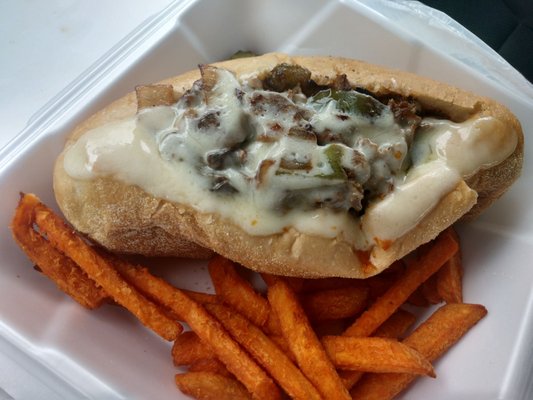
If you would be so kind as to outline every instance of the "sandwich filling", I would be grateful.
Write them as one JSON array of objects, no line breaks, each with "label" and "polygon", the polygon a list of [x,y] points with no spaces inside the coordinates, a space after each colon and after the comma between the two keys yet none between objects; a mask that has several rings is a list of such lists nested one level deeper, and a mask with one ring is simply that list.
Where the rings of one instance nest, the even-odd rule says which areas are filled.
[{"label": "sandwich filling", "polygon": [[347,240],[357,249],[364,250],[401,236],[414,227],[445,195],[453,190],[462,179],[501,162],[514,151],[517,139],[508,137],[501,122],[490,117],[473,119],[458,123],[442,119],[423,117],[415,100],[394,98],[379,99],[364,90],[352,88],[345,76],[339,76],[328,86],[320,86],[311,80],[310,72],[299,66],[281,64],[262,76],[239,79],[230,71],[212,66],[201,66],[202,78],[173,104],[142,109],[133,117],[88,131],[65,153],[64,164],[66,172],[74,178],[81,179],[109,176],[140,187],[154,196],[193,207],[201,212],[216,213],[253,235],[273,235],[291,228],[303,233]]}]

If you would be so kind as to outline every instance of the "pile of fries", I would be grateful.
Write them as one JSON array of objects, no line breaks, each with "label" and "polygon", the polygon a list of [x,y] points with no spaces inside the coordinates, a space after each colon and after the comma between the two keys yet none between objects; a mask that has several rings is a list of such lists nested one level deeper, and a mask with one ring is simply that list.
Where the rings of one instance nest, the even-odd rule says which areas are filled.
[{"label": "pile of fries", "polygon": [[[188,368],[187,372],[175,374],[175,382],[182,392],[198,399],[279,399],[287,397],[297,399],[392,399],[419,376],[436,377],[431,363],[457,341],[487,313],[482,305],[462,303],[462,270],[458,239],[452,230],[445,231],[436,239],[379,275],[365,280],[333,278],[315,280],[262,275],[267,287],[265,293],[256,289],[243,275],[240,267],[218,255],[209,261],[209,271],[216,294],[201,293],[177,288],[150,273],[148,269],[133,264],[92,245],[69,227],[34,195],[22,195],[10,228],[15,239],[39,270],[85,308],[94,309],[108,302],[117,302],[165,340],[173,341],[172,355],[175,366]],[[417,317],[405,309],[405,304],[427,305],[446,302],[413,330]],[[183,323],[191,329],[184,332]]]}]

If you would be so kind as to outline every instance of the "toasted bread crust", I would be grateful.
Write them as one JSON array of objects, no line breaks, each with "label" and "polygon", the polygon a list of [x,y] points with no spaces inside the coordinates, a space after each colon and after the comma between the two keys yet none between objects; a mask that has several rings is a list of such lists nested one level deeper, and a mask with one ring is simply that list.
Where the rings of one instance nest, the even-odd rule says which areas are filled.
[{"label": "toasted bread crust", "polygon": [[[523,138],[519,122],[506,108],[493,101],[450,86],[404,72],[392,70],[358,61],[328,57],[291,57],[281,54],[272,53],[260,57],[232,60],[216,64],[232,71],[238,76],[265,73],[281,62],[296,63],[312,71],[312,78],[320,84],[327,84],[339,74],[346,74],[352,86],[362,87],[378,95],[395,94],[416,99],[427,110],[433,110],[455,121],[461,121],[473,116],[491,116],[503,122],[511,134],[518,133],[519,141],[515,152],[503,162],[489,169],[480,171],[466,182],[462,182],[437,205],[421,222],[418,226],[396,241],[386,250],[375,247],[370,257],[371,265],[348,243],[342,240],[306,235],[291,229],[286,232],[269,236],[251,236],[239,227],[215,214],[202,213],[184,204],[175,204],[155,198],[141,189],[110,178],[99,178],[87,181],[72,179],[63,168],[63,152],[57,160],[54,173],[54,189],[57,201],[64,214],[74,227],[110,250],[125,253],[140,253],[148,256],[169,255],[188,257],[208,257],[212,250],[255,270],[284,275],[312,277],[337,276],[362,278],[378,273],[397,259],[437,236],[440,232],[463,216],[472,217],[477,215],[503,194],[520,173],[523,155]],[[137,107],[134,93],[130,93],[89,118],[76,128],[66,143],[66,149],[89,129],[136,114]],[[193,71],[160,82],[173,85],[176,93],[182,93],[200,78],[198,71]]]}]

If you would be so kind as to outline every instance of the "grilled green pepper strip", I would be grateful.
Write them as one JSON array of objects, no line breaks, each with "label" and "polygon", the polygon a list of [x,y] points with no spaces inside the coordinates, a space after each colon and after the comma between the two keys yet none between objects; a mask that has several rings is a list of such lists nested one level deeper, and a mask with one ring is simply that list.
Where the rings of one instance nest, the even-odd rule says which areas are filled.
[{"label": "grilled green pepper strip", "polygon": [[[306,175],[301,174],[303,178],[307,176],[317,178],[329,179],[334,180],[347,180],[347,176],[342,166],[342,160],[344,152],[341,146],[336,144],[330,144],[324,148],[324,153],[332,170],[332,172],[328,174]],[[278,175],[297,175],[302,173],[300,172],[306,168],[298,168],[300,169],[292,168],[284,168],[282,163],[275,174]]]},{"label": "grilled green pepper strip", "polygon": [[332,144],[325,147],[324,153],[327,158],[333,173],[327,174],[319,174],[318,177],[329,179],[333,179],[346,180],[347,176],[342,166],[342,160],[344,152],[341,146],[336,144]]},{"label": "grilled green pepper strip", "polygon": [[319,92],[310,99],[312,103],[316,104],[316,108],[320,109],[332,101],[336,101],[336,108],[341,112],[348,114],[358,114],[369,117],[375,117],[380,115],[386,107],[386,106],[371,96],[352,90],[346,91],[342,90],[328,89]]}]

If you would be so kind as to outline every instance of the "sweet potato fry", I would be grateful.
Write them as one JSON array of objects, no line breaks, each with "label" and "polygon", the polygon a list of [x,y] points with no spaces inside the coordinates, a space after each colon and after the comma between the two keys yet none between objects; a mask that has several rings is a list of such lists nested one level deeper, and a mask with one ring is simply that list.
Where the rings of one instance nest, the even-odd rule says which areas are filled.
[{"label": "sweet potato fry", "polygon": [[269,335],[270,340],[274,342],[293,362],[293,363],[297,363],[296,358],[295,358],[285,337],[281,334],[279,335]]},{"label": "sweet potato fry", "polygon": [[[482,305],[464,304],[449,304],[441,307],[426,321],[419,326],[403,343],[418,351],[430,361],[433,361],[439,357],[455,343],[486,314],[486,310]],[[400,373],[380,374],[371,373],[364,376],[351,392],[354,399],[363,400],[384,400],[391,399],[403,390],[416,378],[412,375]]]},{"label": "sweet potato fry", "polygon": [[423,291],[422,290],[422,286],[419,286],[408,298],[405,302],[409,304],[418,307],[429,307],[430,303],[429,302],[424,295]]},{"label": "sweet potato fry", "polygon": [[41,203],[36,206],[35,215],[35,221],[41,231],[46,234],[51,244],[73,260],[118,303],[130,311],[145,325],[153,330],[163,338],[170,341],[175,339],[181,332],[183,328],[178,322],[171,319],[153,303],[147,299],[131,285],[123,279],[115,269],[110,261],[104,258],[70,229],[60,218]]},{"label": "sweet potato fry", "polygon": [[157,300],[161,304],[183,319],[198,336],[200,340],[210,346],[215,355],[237,379],[251,392],[254,398],[265,399],[279,399],[281,395],[279,389],[271,379],[230,336],[218,321],[207,312],[203,306],[188,297],[185,293],[171,285],[162,279],[154,276],[145,268],[135,267],[128,263],[117,261],[115,266],[124,277],[144,293]]},{"label": "sweet potato fry", "polygon": [[259,328],[252,324],[244,317],[227,307],[222,305],[215,305],[211,304],[206,306],[209,312],[213,314],[223,325],[230,333],[235,340],[243,346],[265,369],[284,390],[291,398],[304,400],[309,399],[321,399],[321,396],[310,382],[277,345],[266,336]]},{"label": "sweet potato fry", "polygon": [[375,331],[373,335],[374,337],[391,338],[395,339],[399,338],[415,323],[416,319],[415,315],[403,309],[399,309],[393,314]]},{"label": "sweet potato fry", "polygon": [[193,362],[188,368],[188,372],[209,372],[218,374],[227,377],[233,378],[233,376],[227,369],[224,364],[217,359],[218,358],[212,357],[214,358],[209,358],[199,359]]},{"label": "sweet potato fry", "polygon": [[472,327],[488,313],[484,306],[476,304],[449,304],[440,308],[426,321],[422,324],[408,337],[402,342],[415,349],[424,355],[428,360],[433,361],[441,355],[456,342]]},{"label": "sweet potato fry", "polygon": [[328,278],[312,279],[301,279],[301,287],[300,292],[308,293],[311,292],[343,288],[348,287],[352,287],[361,280],[356,279],[333,277]]},{"label": "sweet potato fry", "polygon": [[424,282],[421,286],[421,292],[423,296],[427,301],[428,303],[433,305],[441,303],[444,300],[438,291],[437,284],[438,273],[445,267],[446,263],[439,269],[436,274],[433,275]]},{"label": "sweet potato fry", "polygon": [[414,291],[425,281],[432,275],[452,256],[458,251],[458,244],[449,229],[439,235],[437,239],[428,246],[418,259],[408,266],[406,271],[393,285],[386,293],[382,296],[366,311],[345,331],[344,335],[362,337],[369,336],[403,304]]},{"label": "sweet potato fry", "polygon": [[273,310],[278,316],[282,332],[288,343],[297,361],[300,368],[304,374],[318,390],[325,399],[350,399],[349,394],[342,382],[316,335],[313,331],[307,318],[295,294],[287,283],[280,279],[268,288],[268,298]]},{"label": "sweet potato fry", "polygon": [[14,239],[34,264],[38,266],[41,272],[57,284],[59,288],[84,307],[94,309],[110,299],[106,292],[91,279],[87,275],[77,264],[53,247],[49,242],[33,229],[35,206],[41,202],[34,194],[25,194],[21,197],[11,224],[11,228]]},{"label": "sweet potato fry", "polygon": [[349,390],[364,376],[364,372],[359,371],[345,370],[339,370],[338,372],[344,386]]},{"label": "sweet potato fry", "polygon": [[398,260],[392,264],[392,265],[382,272],[372,277],[360,281],[369,289],[369,300],[372,301],[383,295],[405,272],[406,266],[403,260]]},{"label": "sweet potato fry", "polygon": [[274,312],[270,311],[269,316],[266,323],[263,328],[267,334],[271,335],[275,335],[282,336],[280,324],[278,317]]},{"label": "sweet potato fry", "polygon": [[199,400],[252,400],[251,396],[243,385],[235,379],[210,372],[190,372],[182,374],[175,375],[175,383],[182,392]]},{"label": "sweet potato fry", "polygon": [[316,335],[320,338],[324,336],[337,336],[342,334],[347,327],[347,323],[346,319],[340,319],[336,320],[332,320],[317,322],[312,323],[314,331],[315,331]]},{"label": "sweet potato fry", "polygon": [[138,111],[157,106],[166,106],[174,104],[176,102],[172,85],[155,84],[153,85],[140,85],[135,87],[137,102],[137,107]]},{"label": "sweet potato fry", "polygon": [[347,286],[339,288],[323,290],[305,294],[301,296],[301,303],[309,319],[314,322],[341,319],[355,316],[363,310],[366,305],[369,291],[367,287]]},{"label": "sweet potato fry", "polygon": [[239,276],[232,261],[216,254],[210,261],[208,266],[210,275],[217,294],[223,302],[231,306],[251,321],[256,325],[261,327],[265,325],[269,319],[270,309],[268,302],[265,298],[255,291],[251,284]]},{"label": "sweet potato fry", "polygon": [[417,351],[402,343],[388,338],[369,337],[363,338],[357,337],[335,336],[327,336],[322,338],[322,343],[329,357],[336,368],[368,372],[384,373],[385,372],[400,372],[409,374],[435,376],[433,368],[429,362]]},{"label": "sweet potato fry", "polygon": [[218,303],[219,301],[216,295],[212,294],[194,291],[191,290],[181,289],[188,297],[197,302],[201,304],[207,304]]},{"label": "sweet potato fry", "polygon": [[[415,315],[405,310],[399,309],[374,332],[373,336],[378,337],[398,339],[415,323],[416,319]],[[340,370],[339,373],[345,387],[349,390],[359,381],[364,374],[358,371]]]},{"label": "sweet potato fry", "polygon": [[438,293],[446,303],[463,303],[462,284],[462,279],[463,271],[461,253],[459,250],[451,259],[447,261],[437,273],[437,280],[436,284]]},{"label": "sweet potato fry", "polygon": [[208,345],[201,341],[197,334],[192,331],[187,331],[178,336],[173,345],[171,353],[173,359],[174,365],[179,366],[190,365],[199,360],[212,358],[216,357],[215,354]]},{"label": "sweet potato fry", "polygon": [[[286,283],[292,288],[295,293],[299,293],[303,291],[306,279],[297,277],[283,277]],[[269,286],[273,285],[277,279],[281,278],[278,276],[266,273],[260,273],[261,276],[265,283]]]}]

